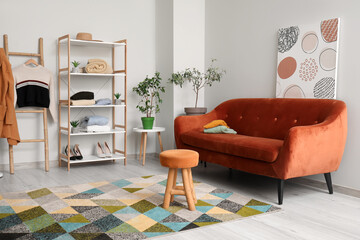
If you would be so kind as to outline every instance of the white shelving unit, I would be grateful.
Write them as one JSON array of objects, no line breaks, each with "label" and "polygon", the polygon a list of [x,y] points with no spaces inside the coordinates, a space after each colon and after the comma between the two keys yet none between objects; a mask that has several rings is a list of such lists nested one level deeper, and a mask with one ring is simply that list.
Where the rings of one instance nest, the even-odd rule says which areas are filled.
[{"label": "white shelving unit", "polygon": [[[63,161],[67,162],[67,169],[70,170],[70,165],[75,164],[93,162],[116,160],[124,160],[124,165],[126,165],[126,145],[127,139],[126,135],[127,123],[127,60],[127,39],[114,42],[87,41],[81,40],[71,39],[69,34],[58,38],[58,93],[60,98],[61,94],[61,77],[67,77],[67,99],[60,99],[59,104],[59,157],[58,159],[60,168],[62,160]],[[77,79],[80,81],[87,81],[85,77],[100,78],[111,77],[112,79],[112,98],[114,103],[115,84],[116,78],[123,78],[124,86],[124,97],[122,100],[123,105],[117,105],[113,104],[109,105],[98,105],[76,106],[71,105],[70,94],[70,87],[72,79]],[[70,73],[71,65],[70,67],[71,49],[73,47],[81,47],[86,46],[104,48],[110,48],[112,51],[112,69],[115,69],[115,47],[124,47],[124,69],[118,70],[114,70],[112,74],[82,73]],[[84,155],[82,160],[70,160],[70,156],[65,155],[62,151],[62,147],[61,140],[63,136],[67,138],[67,145],[70,146],[71,142],[71,137],[76,136],[88,136],[91,135],[112,135],[112,157],[100,158],[93,155]],[[84,108],[97,108],[112,109],[112,128],[110,131],[102,132],[87,132],[71,133],[70,119],[71,109],[81,109]],[[67,67],[61,67],[61,47],[65,47],[67,51]],[[123,149],[116,149],[115,134],[123,134]],[[123,111],[124,120],[124,124],[115,124],[115,117],[116,111]],[[61,111],[67,109],[67,126],[61,126]]]}]

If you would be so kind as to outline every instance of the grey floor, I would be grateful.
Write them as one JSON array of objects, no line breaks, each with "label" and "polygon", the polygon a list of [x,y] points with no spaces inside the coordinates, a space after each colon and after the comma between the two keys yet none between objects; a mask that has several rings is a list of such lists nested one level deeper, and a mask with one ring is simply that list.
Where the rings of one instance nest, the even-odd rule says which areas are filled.
[{"label": "grey floor", "polygon": [[[160,237],[156,239],[194,239],[198,240],[221,239],[339,239],[360,239],[360,198],[346,195],[336,192],[332,195],[328,194],[326,189],[312,187],[308,185],[301,184],[295,179],[285,183],[284,203],[281,207],[282,211],[276,213],[259,215],[251,218],[213,225],[192,230]],[[24,191],[44,187],[67,185],[140,176],[158,174],[167,174],[167,169],[160,166],[158,158],[148,155],[146,166],[141,166],[136,158],[129,158],[126,168],[122,163],[107,162],[92,164],[72,166],[71,171],[67,173],[66,168],[52,167],[48,173],[44,172],[43,168],[21,169],[15,169],[15,175],[11,175],[5,170],[4,176],[0,181],[0,192]],[[210,164],[205,168],[201,165],[193,169],[194,179],[226,189],[273,204],[277,204],[277,197],[276,180],[264,177],[248,174],[238,171],[233,171],[230,175],[228,169],[214,164]]]}]

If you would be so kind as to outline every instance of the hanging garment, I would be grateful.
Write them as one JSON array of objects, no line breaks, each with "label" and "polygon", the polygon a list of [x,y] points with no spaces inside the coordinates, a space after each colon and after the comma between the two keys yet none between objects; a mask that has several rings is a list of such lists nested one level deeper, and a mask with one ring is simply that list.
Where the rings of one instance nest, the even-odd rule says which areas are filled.
[{"label": "hanging garment", "polygon": [[19,108],[24,107],[36,107],[49,108],[52,117],[55,123],[57,120],[56,103],[55,103],[53,74],[49,70],[44,67],[40,65],[33,67],[23,64],[13,69],[13,73],[15,81],[16,92],[15,97],[16,102]]},{"label": "hanging garment", "polygon": [[14,106],[14,80],[10,64],[5,54],[4,49],[0,48],[0,138],[7,138],[8,143],[11,145],[17,145],[20,141],[15,111]]}]

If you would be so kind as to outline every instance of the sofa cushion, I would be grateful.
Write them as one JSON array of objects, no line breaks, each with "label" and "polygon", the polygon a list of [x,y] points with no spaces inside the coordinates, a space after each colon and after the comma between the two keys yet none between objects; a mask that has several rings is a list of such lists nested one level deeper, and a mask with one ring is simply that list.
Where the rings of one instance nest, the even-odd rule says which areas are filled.
[{"label": "sofa cushion", "polygon": [[209,134],[203,133],[199,131],[190,131],[181,135],[181,139],[185,144],[196,147],[217,152],[219,152],[246,158],[267,162],[273,162],[276,160],[280,150],[283,145],[283,141],[282,140],[266,138],[247,136],[243,135],[223,134]]}]

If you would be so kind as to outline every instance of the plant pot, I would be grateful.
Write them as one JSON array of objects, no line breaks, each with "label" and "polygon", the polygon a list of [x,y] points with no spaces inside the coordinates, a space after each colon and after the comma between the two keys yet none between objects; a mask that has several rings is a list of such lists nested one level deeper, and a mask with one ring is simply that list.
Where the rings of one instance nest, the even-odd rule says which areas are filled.
[{"label": "plant pot", "polygon": [[121,99],[115,99],[115,105],[121,105],[122,103]]},{"label": "plant pot", "polygon": [[76,127],[77,128],[71,127],[71,133],[79,133],[80,132],[80,128]]},{"label": "plant pot", "polygon": [[80,73],[80,68],[78,67],[73,67],[71,71],[73,73]]},{"label": "plant pot", "polygon": [[207,108],[203,107],[196,107],[198,108],[191,107],[187,107],[185,108],[184,109],[184,110],[187,116],[188,115],[198,115],[205,114],[207,112]]},{"label": "plant pot", "polygon": [[154,117],[142,117],[141,119],[142,121],[143,129],[152,129],[153,127]]}]

